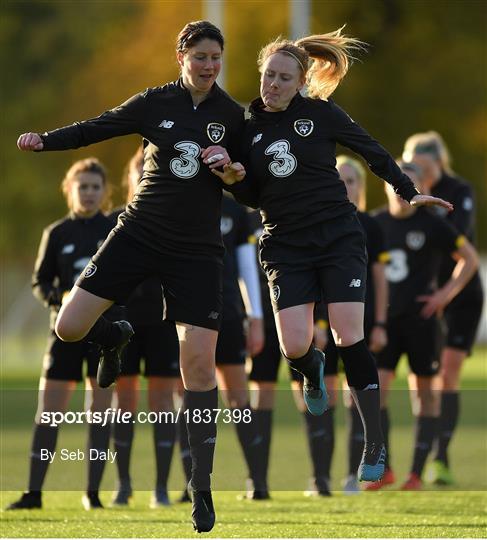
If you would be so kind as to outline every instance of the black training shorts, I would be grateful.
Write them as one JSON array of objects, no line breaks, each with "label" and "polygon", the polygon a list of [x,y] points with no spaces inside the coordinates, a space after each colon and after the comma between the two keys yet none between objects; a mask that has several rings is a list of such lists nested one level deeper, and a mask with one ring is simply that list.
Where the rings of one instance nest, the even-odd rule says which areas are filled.
[{"label": "black training shorts", "polygon": [[167,377],[179,377],[179,345],[177,333],[174,322],[170,321],[161,321],[161,324],[143,325],[133,325],[135,333],[122,353],[121,372],[121,376],[128,375],[137,375],[142,373],[141,363],[144,359],[144,367],[143,372],[146,377],[150,376]]},{"label": "black training shorts", "polygon": [[364,302],[365,298],[367,258],[365,244],[365,233],[355,213],[321,223],[287,234],[273,236],[264,234],[260,240],[260,261],[268,279],[272,304],[275,312],[290,307],[315,302],[322,300],[326,303],[347,302]]},{"label": "black training shorts", "polygon": [[136,287],[147,278],[155,276],[160,280],[164,291],[164,319],[215,330],[219,329],[222,309],[222,263],[212,260],[188,259],[175,254],[161,252],[148,248],[120,229],[115,229],[109,235],[76,282],[77,286],[100,297],[114,301],[119,304],[125,304]]},{"label": "black training shorts", "polygon": [[440,321],[434,316],[428,319],[424,319],[417,315],[389,320],[387,324],[388,343],[384,349],[376,355],[378,368],[393,371],[394,372],[402,354],[407,355],[411,371],[418,376],[432,376],[438,373],[440,365],[440,355],[443,337]]},{"label": "black training shorts", "polygon": [[447,306],[444,313],[444,318],[447,328],[446,341],[445,346],[464,351],[470,354],[473,346],[482,315],[483,303],[483,295],[481,291],[477,295],[459,296],[453,299],[452,303]]},{"label": "black training shorts", "polygon": [[236,365],[244,365],[246,358],[246,339],[244,329],[244,320],[240,317],[235,317],[228,319],[223,319],[217,342],[215,359],[217,365],[225,365],[229,364]]},{"label": "black training shorts", "polygon": [[[96,377],[100,355],[99,349],[96,345],[84,341],[72,342],[64,342],[58,338],[53,329],[49,336],[45,353],[43,359],[42,376],[51,380],[74,381],[82,381],[84,376],[89,377]],[[83,373],[83,367],[86,360],[86,373]]]}]

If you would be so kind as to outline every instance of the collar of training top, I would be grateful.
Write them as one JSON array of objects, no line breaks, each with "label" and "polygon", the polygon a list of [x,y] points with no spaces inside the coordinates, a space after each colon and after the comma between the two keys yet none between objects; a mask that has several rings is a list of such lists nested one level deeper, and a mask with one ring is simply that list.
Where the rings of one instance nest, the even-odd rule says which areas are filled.
[{"label": "collar of training top", "polygon": [[[221,90],[217,83],[215,82],[212,86],[205,100],[205,101],[211,98],[213,98],[221,94]],[[183,82],[182,77],[181,77],[174,83],[177,89],[182,93],[191,97],[190,92],[185,86]]]},{"label": "collar of training top", "polygon": [[277,119],[277,115],[283,115],[290,111],[295,110],[303,104],[305,100],[303,96],[298,92],[293,98],[288,106],[286,110],[273,112],[263,110],[265,106],[261,97],[259,97],[253,100],[250,105],[249,110],[251,117],[255,118],[259,118],[260,121],[266,119],[270,121],[274,121]]},{"label": "collar of training top", "polygon": [[78,216],[72,211],[70,211],[68,215],[69,219],[74,220],[72,221],[78,220],[82,221],[89,222],[99,219],[101,215],[102,216],[105,217],[104,214],[103,215],[101,211],[99,211],[93,216],[89,218],[85,218],[80,216]]}]

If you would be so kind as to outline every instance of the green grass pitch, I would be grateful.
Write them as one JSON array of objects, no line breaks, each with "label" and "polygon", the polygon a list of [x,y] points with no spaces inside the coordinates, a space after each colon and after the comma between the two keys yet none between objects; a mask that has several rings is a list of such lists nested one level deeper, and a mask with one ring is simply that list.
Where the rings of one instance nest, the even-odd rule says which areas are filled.
[{"label": "green grass pitch", "polygon": [[[341,492],[341,481],[346,471],[346,435],[343,406],[338,407],[336,418],[336,443],[332,474],[333,497],[327,498],[307,498],[302,495],[311,472],[302,422],[292,403],[285,372],[281,378],[272,448],[270,478],[272,501],[239,501],[237,497],[244,485],[245,471],[233,426],[219,425],[214,477],[217,523],[209,537],[402,537],[487,537],[487,396],[487,350],[479,347],[465,365],[462,381],[463,387],[460,426],[451,446],[451,459],[457,483],[454,488],[426,488],[420,492],[402,492],[397,489],[406,476],[412,456],[413,428],[405,381],[406,368],[403,361],[392,397],[392,416],[391,453],[398,484],[381,492],[347,496]],[[44,509],[39,511],[1,512],[1,532],[3,537],[195,537],[190,520],[190,504],[174,504],[167,508],[152,510],[148,508],[154,475],[154,464],[151,427],[137,425],[131,469],[135,492],[129,508],[85,512],[80,503],[86,477],[86,464],[54,462],[49,471],[43,498]],[[2,508],[19,496],[27,481],[31,428],[36,402],[36,373],[3,368],[2,375],[0,465],[2,488],[0,504]],[[85,448],[85,427],[62,426],[57,448]],[[171,499],[175,500],[184,484],[176,447],[169,485]],[[101,498],[108,506],[115,481],[115,465],[108,464],[103,481]]]}]

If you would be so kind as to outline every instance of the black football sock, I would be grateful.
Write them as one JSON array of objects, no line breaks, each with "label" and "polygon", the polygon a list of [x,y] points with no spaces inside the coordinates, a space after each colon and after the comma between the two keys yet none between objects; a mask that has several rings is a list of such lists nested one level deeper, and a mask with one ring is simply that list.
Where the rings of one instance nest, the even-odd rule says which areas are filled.
[{"label": "black football sock", "polygon": [[262,438],[261,453],[262,473],[264,482],[267,484],[270,452],[272,433],[272,424],[273,410],[261,409],[253,412],[254,417],[257,424],[258,432]]},{"label": "black football sock", "polygon": [[[191,482],[194,489],[202,491],[206,491],[210,490],[211,481],[210,476],[212,472],[215,446],[217,433],[216,418],[215,410],[218,406],[218,396],[216,386],[213,390],[200,392],[184,390],[184,408],[186,417],[189,443],[192,462],[192,473]],[[207,423],[201,421],[205,409],[210,411],[211,420]]]},{"label": "black football sock", "polygon": [[416,474],[421,477],[425,462],[431,450],[436,431],[437,421],[438,421],[437,417],[431,417],[421,416],[416,418],[416,435],[412,469],[411,472]]},{"label": "black football sock", "polygon": [[242,449],[248,469],[250,478],[254,481],[254,487],[257,489],[264,489],[264,470],[262,464],[262,458],[261,456],[263,439],[259,432],[256,419],[254,413],[250,408],[250,404],[240,409],[241,418],[244,418],[244,410],[250,410],[251,412],[251,422],[235,422],[235,426],[237,433],[240,445]]},{"label": "black football sock", "polygon": [[390,430],[390,424],[389,413],[387,408],[381,408],[380,414],[381,416],[381,425],[384,438],[384,443],[386,447],[387,451],[385,464],[385,468],[388,469],[390,468],[391,455],[390,450],[390,442],[389,438]]},{"label": "black football sock", "polygon": [[123,486],[129,486],[131,481],[129,472],[134,430],[133,415],[130,415],[129,421],[127,423],[123,422],[116,422],[114,425],[114,446],[116,453],[116,462],[120,484]]},{"label": "black football sock", "polygon": [[349,418],[349,430],[348,453],[348,474],[351,475],[356,476],[363,452],[364,444],[364,431],[362,421],[359,413],[355,405],[348,408]]},{"label": "black football sock", "polygon": [[184,414],[180,414],[179,417],[177,426],[179,446],[180,448],[180,455],[183,468],[186,480],[186,484],[191,478],[191,470],[192,464],[189,445],[188,434],[185,418]]},{"label": "black football sock", "polygon": [[[40,494],[49,465],[50,460],[48,457],[54,452],[56,446],[58,431],[58,426],[43,425],[35,424],[32,443],[30,459],[30,467],[28,489],[30,492],[34,492]],[[51,454],[47,454],[49,451]]]},{"label": "black football sock", "polygon": [[441,396],[441,410],[438,429],[438,442],[436,459],[441,461],[448,466],[448,448],[458,422],[460,407],[460,397],[459,392],[450,392],[444,391]]},{"label": "black football sock", "polygon": [[322,360],[322,355],[311,345],[306,354],[299,358],[292,359],[287,357],[281,349],[283,355],[291,368],[311,380],[315,386],[319,386],[320,382],[316,377],[318,372],[316,368]]},{"label": "black football sock", "polygon": [[167,422],[155,423],[153,432],[156,460],[157,475],[156,484],[156,488],[160,488],[167,489],[167,484],[172,458],[176,434],[176,427],[174,423],[170,421]]},{"label": "black football sock", "polygon": [[343,361],[348,383],[356,406],[360,414],[364,428],[365,443],[374,443],[379,444],[383,442],[383,437],[380,420],[380,401],[379,382],[376,364],[374,358],[368,349],[363,339],[353,345],[346,347],[338,347],[339,353]]},{"label": "black football sock", "polygon": [[88,447],[88,483],[87,492],[98,492],[107,460],[105,458],[109,447],[110,433],[110,425],[103,425],[92,423],[89,426],[89,431],[87,449]]},{"label": "black football sock", "polygon": [[303,414],[306,425],[308,444],[315,478],[330,478],[330,469],[334,446],[334,408],[331,407],[319,416],[313,415],[307,411]]},{"label": "black football sock", "polygon": [[103,347],[112,347],[120,343],[121,333],[119,326],[110,321],[102,315],[98,319],[83,340],[88,341],[99,345]]}]

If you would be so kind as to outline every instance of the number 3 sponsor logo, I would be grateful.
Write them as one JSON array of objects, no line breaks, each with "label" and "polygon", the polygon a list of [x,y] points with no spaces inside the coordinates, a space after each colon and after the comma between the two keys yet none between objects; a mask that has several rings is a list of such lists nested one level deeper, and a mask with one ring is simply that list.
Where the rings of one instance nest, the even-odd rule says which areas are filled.
[{"label": "number 3 sponsor logo", "polygon": [[292,174],[296,170],[297,164],[296,158],[290,151],[290,145],[289,141],[283,139],[275,142],[268,146],[264,153],[267,155],[274,155],[274,160],[269,165],[269,169],[272,174],[277,177],[286,177]]},{"label": "number 3 sponsor logo", "polygon": [[171,159],[169,167],[172,173],[178,177],[187,179],[192,178],[199,172],[200,164],[197,158],[200,156],[201,150],[200,146],[196,143],[191,141],[181,141],[174,145],[174,148],[182,152],[180,157]]},{"label": "number 3 sponsor logo", "polygon": [[390,259],[389,264],[386,266],[385,271],[386,277],[389,282],[396,283],[400,282],[407,278],[409,274],[409,269],[407,261],[407,254],[404,250],[400,249],[394,249],[389,251]]}]

